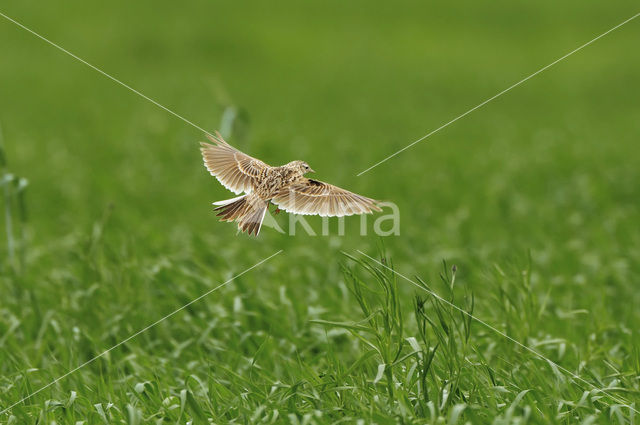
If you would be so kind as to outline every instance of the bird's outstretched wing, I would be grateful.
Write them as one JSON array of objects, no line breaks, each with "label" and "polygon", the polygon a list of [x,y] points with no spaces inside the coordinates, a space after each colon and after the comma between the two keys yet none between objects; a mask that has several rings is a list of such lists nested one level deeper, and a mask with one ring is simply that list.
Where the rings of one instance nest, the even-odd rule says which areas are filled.
[{"label": "bird's outstretched wing", "polygon": [[330,184],[315,180],[303,178],[279,190],[271,201],[281,209],[288,212],[305,215],[336,216],[346,216],[357,214],[369,213],[382,210],[377,206],[377,201],[354,193]]},{"label": "bird's outstretched wing", "polygon": [[252,188],[259,178],[263,170],[269,167],[267,164],[244,153],[236,149],[224,141],[220,134],[216,131],[216,138],[208,134],[206,135],[213,144],[201,142],[201,151],[205,166],[211,175],[215,176],[222,185],[236,194],[244,192],[250,192]]}]

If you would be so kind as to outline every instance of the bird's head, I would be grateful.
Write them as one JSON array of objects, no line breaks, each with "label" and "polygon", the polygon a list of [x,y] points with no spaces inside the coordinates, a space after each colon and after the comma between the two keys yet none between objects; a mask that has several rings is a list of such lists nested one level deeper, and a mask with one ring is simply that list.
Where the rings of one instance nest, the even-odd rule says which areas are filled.
[{"label": "bird's head", "polygon": [[293,161],[288,165],[291,165],[294,169],[299,170],[299,172],[303,175],[307,173],[313,173],[315,172],[307,163],[303,161],[297,160],[298,161]]}]

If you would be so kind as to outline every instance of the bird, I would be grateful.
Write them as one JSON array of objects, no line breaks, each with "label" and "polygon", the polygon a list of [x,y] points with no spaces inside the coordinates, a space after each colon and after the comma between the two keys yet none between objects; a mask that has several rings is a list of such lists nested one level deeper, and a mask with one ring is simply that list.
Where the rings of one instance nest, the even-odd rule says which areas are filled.
[{"label": "bird", "polygon": [[348,216],[356,214],[368,214],[381,210],[378,201],[318,180],[306,178],[305,174],[314,172],[307,162],[299,160],[292,161],[282,166],[271,166],[238,150],[228,144],[217,131],[215,137],[207,133],[207,137],[211,143],[201,142],[201,152],[206,169],[226,188],[239,196],[234,198],[213,202],[214,210],[221,221],[236,222],[240,232],[245,232],[250,235],[258,236],[266,213],[270,204],[276,205],[276,214],[282,210],[295,214],[334,217]]}]

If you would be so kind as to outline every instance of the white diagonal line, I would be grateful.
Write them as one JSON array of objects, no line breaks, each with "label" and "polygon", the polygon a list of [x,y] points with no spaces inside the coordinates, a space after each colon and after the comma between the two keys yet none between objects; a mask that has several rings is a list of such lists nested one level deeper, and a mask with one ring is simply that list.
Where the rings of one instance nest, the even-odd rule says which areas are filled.
[{"label": "white diagonal line", "polygon": [[439,127],[406,146],[373,165],[357,174],[358,177],[365,173],[401,153],[460,119],[471,113],[523,83],[549,68],[591,44],[601,38],[631,21],[640,15],[640,13],[635,14],[635,15],[610,29],[584,44],[561,57],[530,75],[493,96]]},{"label": "white diagonal line", "polygon": [[47,43],[63,52],[82,63],[106,77],[162,109],[197,129],[205,133],[215,137],[215,136],[194,123],[149,97],[97,67],[79,57],[31,29],[1,12],[0,15],[9,21],[39,38]]},{"label": "white diagonal line", "polygon": [[620,399],[603,389],[597,387],[583,378],[551,360],[546,357],[542,354],[504,333],[481,319],[478,318],[432,291],[422,286],[416,282],[379,261],[363,252],[357,249],[359,253],[411,283],[415,286],[431,295],[441,301],[452,307],[488,328],[540,358],[552,364],[559,369],[596,390],[605,394],[622,406],[626,407],[637,413],[640,412]]},{"label": "white diagonal line", "polygon": [[223,287],[237,278],[257,267],[284,251],[280,250],[250,267],[221,284],[215,287],[193,300],[172,312],[128,337],[115,345],[82,364],[71,370],[44,386],[35,391],[1,411],[0,410],[0,415],[4,414],[14,407],[63,379],[70,375],[116,348],[132,339],[177,313],[192,304]]}]

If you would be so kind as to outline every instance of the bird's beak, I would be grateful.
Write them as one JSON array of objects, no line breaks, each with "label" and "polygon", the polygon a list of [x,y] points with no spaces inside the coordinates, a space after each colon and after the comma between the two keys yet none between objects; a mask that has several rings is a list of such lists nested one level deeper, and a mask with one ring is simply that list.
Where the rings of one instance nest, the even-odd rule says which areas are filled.
[{"label": "bird's beak", "polygon": [[308,172],[312,173],[316,173],[314,172],[316,171],[310,168]]}]

